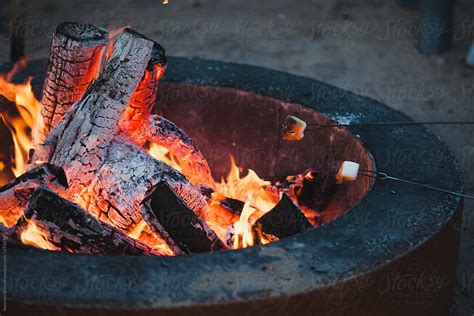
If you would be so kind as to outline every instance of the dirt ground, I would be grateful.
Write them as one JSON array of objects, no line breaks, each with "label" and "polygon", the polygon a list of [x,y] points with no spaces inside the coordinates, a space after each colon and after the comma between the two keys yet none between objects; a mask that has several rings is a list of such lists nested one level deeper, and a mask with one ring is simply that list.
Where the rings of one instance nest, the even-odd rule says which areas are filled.
[{"label": "dirt ground", "polygon": [[[449,53],[430,57],[420,54],[417,50],[419,12],[402,9],[394,1],[372,0],[351,1],[347,0],[285,0],[262,1],[172,0],[164,7],[159,0],[107,0],[103,1],[77,0],[26,0],[26,21],[21,24],[27,39],[26,48],[28,58],[39,58],[48,56],[51,35],[59,21],[83,21],[103,26],[111,29],[128,25],[160,41],[170,55],[215,59],[256,65],[285,71],[318,79],[357,93],[375,98],[420,120],[457,120],[474,119],[474,69],[465,65],[464,60],[470,42],[474,40],[474,0],[460,0],[456,2],[456,23],[454,48]],[[455,314],[474,316],[474,202],[466,203]],[[432,127],[440,137],[448,143],[465,168],[468,192],[474,192],[474,128],[469,126]],[[5,6],[0,31],[2,42],[0,48],[0,61],[8,61],[8,11]]]}]

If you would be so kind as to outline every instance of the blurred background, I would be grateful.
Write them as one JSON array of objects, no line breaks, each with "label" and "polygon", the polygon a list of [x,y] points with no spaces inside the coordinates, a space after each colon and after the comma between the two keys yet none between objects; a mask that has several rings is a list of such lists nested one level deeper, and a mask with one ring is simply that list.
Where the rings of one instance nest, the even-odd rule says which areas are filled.
[{"label": "blurred background", "polygon": [[[9,62],[23,55],[29,60],[48,57],[51,37],[58,23],[66,21],[83,21],[113,30],[129,26],[160,42],[166,49],[168,55],[214,59],[267,67],[317,79],[357,93],[371,97],[408,114],[417,120],[474,120],[474,47],[468,52],[474,40],[474,0],[457,0],[453,7],[452,1],[398,0],[292,0],[252,1],[224,0],[171,0],[165,5],[159,0],[0,0],[0,62]],[[457,295],[453,314],[474,316],[474,204],[466,200],[463,229]],[[466,191],[474,196],[474,126],[431,126],[433,130],[451,147],[464,167],[467,184]],[[442,29],[433,28],[432,21],[441,21]]]}]

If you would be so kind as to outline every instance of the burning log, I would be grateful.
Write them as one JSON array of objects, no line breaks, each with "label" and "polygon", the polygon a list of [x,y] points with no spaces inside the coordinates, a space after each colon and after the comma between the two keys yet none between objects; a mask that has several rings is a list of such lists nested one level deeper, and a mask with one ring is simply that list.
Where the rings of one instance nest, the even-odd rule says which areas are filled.
[{"label": "burning log", "polygon": [[188,180],[195,185],[204,185],[212,188],[214,184],[208,163],[192,139],[182,130],[173,123],[163,117],[156,115],[150,115],[155,102],[160,80],[166,69],[167,61],[165,55],[165,51],[159,44],[154,43],[152,53],[143,77],[134,93],[128,106],[125,111],[119,124],[119,129],[125,133],[134,143],[142,147],[147,140],[168,149],[175,156]]},{"label": "burning log", "polygon": [[86,180],[91,178],[88,174],[94,174],[103,163],[110,145],[117,135],[116,128],[125,108],[142,77],[149,59],[153,43],[145,39],[137,33],[127,29],[115,42],[113,52],[101,76],[89,88],[83,97],[79,100],[60,124],[56,125],[51,134],[52,138],[59,137],[50,142],[50,136],[45,142],[55,144],[54,152],[50,161],[57,161],[65,166],[66,172],[72,175],[67,177],[72,183],[73,190],[82,174]]},{"label": "burning log", "polygon": [[45,184],[58,191],[62,190],[68,187],[66,177],[62,169],[49,164],[45,164],[25,173],[8,184],[0,187],[0,217],[6,226],[13,226],[19,219],[26,204],[30,198],[34,190],[40,185]]},{"label": "burning log", "polygon": [[349,181],[354,181],[357,177],[359,166],[357,163],[348,161],[342,162],[338,161],[326,168],[321,168],[306,173],[301,187],[295,191],[299,204],[321,211],[325,209],[337,189],[337,185]]},{"label": "burning log", "polygon": [[[107,43],[107,32],[91,25],[78,23],[64,23],[59,26],[53,38],[53,44],[51,50],[50,63],[43,91],[41,118],[38,123],[33,134],[38,136],[34,138],[35,150],[30,160],[30,168],[34,166],[34,162],[47,162],[54,149],[58,136],[53,133],[48,138],[47,144],[43,144],[47,135],[55,124],[63,119],[66,112],[74,102],[78,101],[90,83],[97,75],[103,50]],[[214,184],[208,163],[195,144],[183,131],[167,120],[158,116],[151,116],[151,111],[154,105],[160,80],[166,68],[165,50],[157,43],[140,35],[140,37],[153,45],[150,58],[139,83],[130,99],[119,123],[119,130],[129,137],[133,142],[142,147],[147,140],[167,148],[175,156],[182,167],[183,172],[193,184],[213,187]],[[110,48],[109,55],[113,54],[113,47]]]},{"label": "burning log", "polygon": [[260,228],[263,233],[275,236],[280,239],[304,232],[313,227],[308,220],[300,210],[286,194],[282,194],[282,197],[279,203],[271,210],[265,214],[256,221],[256,226]]},{"label": "burning log", "polygon": [[158,230],[161,235],[168,235],[177,246],[186,253],[195,253],[216,251],[225,248],[222,242],[203,220],[192,211],[186,205],[173,191],[165,182],[160,182],[149,195],[145,202],[143,217],[148,222],[150,226]]},{"label": "burning log", "polygon": [[55,249],[81,254],[108,255],[164,255],[163,253],[125,235],[108,225],[101,222],[77,205],[61,197],[46,187],[40,186],[34,192],[24,212],[24,216],[19,221],[15,228],[15,236],[27,243],[23,234],[32,223],[45,242],[49,242]]},{"label": "burning log", "polygon": [[225,209],[236,215],[240,215],[241,214],[244,207],[245,203],[239,200],[231,198],[225,197],[220,203],[221,206]]},{"label": "burning log", "polygon": [[[108,39],[108,32],[104,29],[98,28],[90,24],[66,22],[58,26],[52,40],[51,52],[49,58],[49,66],[46,75],[41,103],[41,114],[33,131],[33,144],[42,144],[53,126],[62,119],[64,115],[74,103],[83,95],[92,79],[96,77],[100,67],[103,50],[106,46]],[[36,157],[34,161],[40,159],[40,157]]]},{"label": "burning log", "polygon": [[[177,171],[164,163],[155,159],[141,150],[128,140],[118,138],[121,140],[112,143],[109,147],[109,153],[104,159],[104,163],[87,186],[83,187],[77,201],[81,205],[86,205],[88,210],[102,220],[110,223],[128,233],[138,222],[141,218],[139,208],[147,192],[153,189],[156,184],[162,181],[166,182],[186,204],[190,208],[201,216],[206,217],[207,202],[197,189],[187,182],[186,178]],[[82,174],[78,174],[78,182],[92,177]]]},{"label": "burning log", "polygon": [[166,70],[167,62],[164,49],[158,43],[154,43],[150,58],[143,77],[133,95],[128,106],[125,111],[119,124],[119,129],[129,136],[133,142],[142,147],[145,144],[146,140],[142,131],[144,127],[144,124],[151,114],[156,98],[160,80]]},{"label": "burning log", "polygon": [[200,192],[189,183],[184,176],[164,163],[154,159],[123,135],[119,135],[117,127],[126,108],[143,75],[148,63],[155,43],[131,30],[127,29],[115,41],[113,51],[103,73],[90,87],[84,96],[71,108],[62,121],[55,126],[46,140],[49,156],[48,160],[64,168],[69,180],[68,198],[82,206],[102,221],[113,225],[128,234],[137,226],[141,219],[139,208],[145,194],[161,181],[165,181],[191,209],[201,216],[205,216],[207,204]]},{"label": "burning log", "polygon": [[149,141],[164,147],[168,149],[176,158],[180,165],[183,173],[187,176],[188,180],[195,185],[202,185],[210,187],[214,187],[214,181],[207,161],[192,139],[173,123],[163,117],[156,115],[151,115],[145,125],[145,138]]}]

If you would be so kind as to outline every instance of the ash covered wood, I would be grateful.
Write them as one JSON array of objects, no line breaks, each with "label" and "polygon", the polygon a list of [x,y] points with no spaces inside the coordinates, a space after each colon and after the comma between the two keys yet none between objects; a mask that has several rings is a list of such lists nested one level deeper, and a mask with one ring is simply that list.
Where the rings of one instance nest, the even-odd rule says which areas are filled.
[{"label": "ash covered wood", "polygon": [[129,137],[133,142],[141,147],[148,141],[161,146],[167,149],[175,156],[181,167],[183,173],[192,184],[213,187],[214,183],[208,163],[195,143],[187,134],[173,123],[166,119],[158,115],[151,115],[152,109],[155,103],[160,80],[166,69],[167,61],[165,55],[165,51],[158,43],[154,43],[150,58],[145,73],[122,116],[119,125],[119,129]]},{"label": "ash covered wood", "polygon": [[182,174],[162,162],[155,159],[138,148],[131,142],[126,139],[119,140],[110,145],[108,154],[104,159],[103,164],[87,187],[82,190],[81,196],[77,198],[80,205],[87,205],[88,210],[105,222],[109,222],[121,229],[128,232],[137,224],[141,217],[139,207],[146,195],[159,181],[165,181],[187,205],[191,209],[201,216],[206,217],[207,204],[205,199],[196,188],[191,185]]},{"label": "ash covered wood", "polygon": [[224,248],[223,243],[206,223],[190,209],[186,205],[165,182],[160,182],[149,195],[145,203],[146,209],[152,212],[147,211],[143,216],[152,228],[157,229],[160,234],[166,233],[179,248],[187,253],[193,253],[210,252],[220,250]]},{"label": "ash covered wood", "polygon": [[143,130],[144,128],[144,124],[151,114],[156,98],[160,80],[166,69],[167,62],[164,49],[159,44],[155,42],[152,49],[151,56],[142,79],[138,85],[125,111],[119,124],[119,128],[132,139],[133,142],[140,146],[144,145],[146,141]]},{"label": "ash covered wood", "polygon": [[30,198],[35,188],[42,184],[46,184],[56,190],[65,190],[68,186],[66,177],[62,169],[49,164],[45,164],[29,171],[18,177],[9,183],[1,187],[0,188],[0,215],[6,225],[11,226],[17,222],[21,215],[24,207]]},{"label": "ash covered wood", "polygon": [[53,129],[46,141],[49,154],[48,160],[64,168],[69,181],[68,198],[77,203],[103,221],[112,224],[126,233],[131,232],[141,219],[139,208],[146,193],[160,181],[166,181],[186,204],[190,208],[198,214],[205,216],[207,204],[200,192],[189,183],[184,176],[164,163],[154,159],[135,144],[125,135],[120,135],[117,127],[125,110],[147,67],[154,45],[152,41],[127,28],[115,41],[112,54],[102,74],[89,88],[85,94]]},{"label": "ash covered wood", "polygon": [[72,104],[80,98],[86,90],[91,80],[97,75],[101,61],[102,53],[108,41],[108,32],[104,29],[98,28],[90,24],[67,22],[58,26],[52,40],[51,50],[49,58],[49,64],[43,88],[43,94],[41,102],[41,114],[33,133],[33,140],[34,144],[42,144],[54,125],[63,118],[64,114],[68,111]]},{"label": "ash covered wood", "polygon": [[[209,196],[213,191],[214,183],[208,163],[192,139],[173,123],[163,117],[151,114],[160,80],[166,68],[165,52],[159,44],[128,28],[115,40],[109,51],[104,70],[98,75],[102,52],[107,43],[107,33],[90,25],[67,23],[58,27],[55,35],[46,82],[42,111],[43,128],[35,136],[35,150],[30,167],[39,161],[54,164],[64,169],[63,177],[67,190],[57,189],[50,185],[57,194],[44,188],[37,189],[38,197],[31,200],[24,218],[17,223],[19,231],[31,223],[37,224],[55,246],[72,252],[106,254],[127,252],[130,236],[137,238],[145,234],[150,246],[166,248],[168,254],[211,252],[226,248],[222,241],[225,237],[225,229],[237,221],[244,203],[231,199],[224,199],[216,209],[212,204],[213,214],[207,219],[208,203],[215,203]],[[286,195],[276,207],[260,219],[254,229],[279,237],[302,231],[307,223],[297,216],[300,212],[289,204]],[[143,149],[149,142],[167,148],[179,162],[182,173],[155,159]],[[16,217],[10,224],[15,222],[35,188],[45,181],[39,181],[3,194],[17,200],[14,206]],[[156,254],[151,247],[138,243],[131,248],[150,254]],[[67,211],[68,221],[56,217],[53,207]],[[291,223],[277,228],[272,224],[282,216]],[[86,225],[92,220],[94,226],[85,233]],[[90,56],[89,60],[81,59],[83,55]],[[102,224],[106,231],[99,231]],[[312,187],[302,187],[308,191]]]},{"label": "ash covered wood", "polygon": [[300,210],[286,194],[283,194],[279,203],[271,210],[261,217],[256,222],[256,226],[261,228],[261,231],[266,234],[270,234],[279,238],[285,238],[305,231],[312,228],[312,227],[308,220]]},{"label": "ash covered wood", "polygon": [[64,251],[75,253],[101,255],[164,255],[159,250],[153,249],[139,241],[133,239],[108,225],[101,222],[77,205],[63,198],[44,186],[40,186],[34,192],[24,212],[24,215],[17,224],[15,230],[15,234],[17,238],[21,238],[20,235],[32,221],[46,239],[56,247]]},{"label": "ash covered wood", "polygon": [[[30,169],[35,162],[50,161],[52,155],[57,149],[59,139],[63,137],[63,128],[50,130],[57,122],[64,118],[64,112],[71,107],[72,103],[78,100],[95,77],[97,70],[95,64],[83,65],[79,62],[69,61],[72,65],[55,64],[58,58],[65,58],[61,54],[72,54],[69,50],[76,49],[74,56],[81,56],[89,52],[92,47],[97,44],[96,50],[91,58],[100,60],[100,56],[107,40],[106,36],[102,36],[102,30],[89,25],[77,23],[67,23],[59,26],[54,38],[49,69],[43,92],[42,118],[46,123],[38,125],[38,130],[43,125],[35,142],[35,150],[30,160]],[[197,147],[187,135],[173,124],[162,123],[157,129],[157,119],[148,119],[155,101],[160,79],[166,68],[166,62],[165,51],[159,44],[132,30],[126,29],[124,33],[152,46],[147,57],[146,67],[142,73],[137,73],[140,78],[138,85],[133,84],[133,93],[127,93],[128,101],[112,98],[115,102],[128,105],[123,111],[118,126],[120,131],[140,147],[144,145],[146,141],[154,142],[170,150],[182,164],[184,174],[195,184],[202,184],[212,187],[213,182],[207,162]],[[49,95],[49,88],[61,96],[65,93],[60,90],[54,90],[59,79],[66,81],[61,87],[75,87],[70,89],[70,94],[59,101]],[[122,35],[110,49],[111,56],[107,64],[115,63],[113,55],[117,55],[116,46],[125,40]],[[72,68],[78,73],[88,73],[78,79],[73,76],[67,68]],[[126,84],[130,82],[128,73],[122,72],[127,75],[114,84],[120,86],[121,82]],[[101,80],[107,82],[99,85],[104,87],[113,82],[110,78],[101,76]],[[68,120],[77,114],[69,112]],[[181,147],[172,144],[177,142],[185,144]],[[72,41],[72,47],[62,47]],[[137,47],[141,44],[135,43],[128,47]],[[56,42],[60,42],[62,46],[56,47]],[[43,138],[51,131],[45,142]],[[121,67],[119,62],[113,69]],[[103,91],[103,93],[115,93],[112,91]],[[160,117],[160,121],[169,122]],[[81,71],[81,66],[88,69]],[[99,98],[95,104],[103,100]],[[81,84],[76,83],[80,78]],[[87,95],[94,91],[87,91]],[[163,133],[158,136],[156,132]]]}]

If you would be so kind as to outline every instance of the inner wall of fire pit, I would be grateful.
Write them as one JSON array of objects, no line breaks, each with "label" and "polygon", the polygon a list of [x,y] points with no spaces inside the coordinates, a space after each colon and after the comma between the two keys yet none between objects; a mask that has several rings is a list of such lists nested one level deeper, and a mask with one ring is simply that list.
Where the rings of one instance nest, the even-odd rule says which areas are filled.
[{"label": "inner wall of fire pit", "polygon": [[[215,179],[219,180],[227,175],[230,168],[229,155],[234,155],[237,165],[255,170],[260,177],[300,174],[311,167],[326,166],[338,160],[351,160],[360,164],[360,168],[374,170],[374,164],[371,155],[356,137],[343,128],[328,128],[313,132],[307,132],[303,140],[298,142],[289,142],[281,139],[280,135],[281,125],[287,115],[295,115],[309,122],[325,124],[334,122],[314,111],[296,104],[286,103],[276,99],[232,88],[169,83],[163,83],[160,87],[156,111],[174,122],[196,141],[209,163]],[[359,203],[371,188],[372,180],[367,177],[360,177],[356,181],[340,185],[323,214],[323,221],[327,222]]]}]

